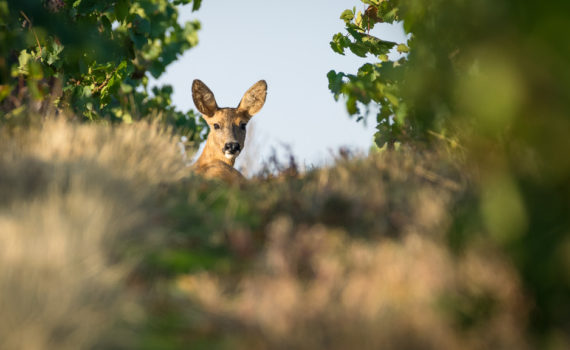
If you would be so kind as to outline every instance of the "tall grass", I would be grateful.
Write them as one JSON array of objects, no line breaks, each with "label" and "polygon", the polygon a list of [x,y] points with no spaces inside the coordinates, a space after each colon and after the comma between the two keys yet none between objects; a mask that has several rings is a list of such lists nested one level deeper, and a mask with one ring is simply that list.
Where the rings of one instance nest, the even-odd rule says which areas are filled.
[{"label": "tall grass", "polygon": [[61,120],[47,120],[38,128],[22,132],[9,133],[5,130],[0,139],[0,277],[0,349],[68,349],[89,348],[101,341],[102,334],[134,307],[124,280],[137,259],[124,259],[121,250],[132,241],[145,240],[156,231],[152,216],[145,201],[160,182],[176,181],[187,173],[169,134],[155,126],[142,123],[126,126],[79,125]]},{"label": "tall grass", "polygon": [[210,339],[224,339],[216,344],[219,348],[248,349],[525,349],[528,345],[525,332],[527,303],[516,272],[500,252],[486,243],[473,244],[458,254],[449,249],[446,235],[452,223],[452,208],[465,189],[461,175],[438,156],[403,151],[399,154],[374,155],[364,159],[338,159],[333,167],[314,170],[294,178],[281,178],[249,182],[247,190],[249,208],[243,208],[249,221],[258,214],[258,225],[240,225],[237,214],[225,230],[228,245],[246,267],[217,271],[197,271],[178,276],[172,294],[188,296],[180,308],[189,320],[200,320],[197,327],[188,322],[186,332]]},{"label": "tall grass", "polygon": [[0,150],[0,349],[144,348],[149,349],[223,348],[234,349],[403,349],[523,349],[529,345],[526,327],[528,303],[517,272],[497,248],[482,238],[459,252],[449,249],[449,235],[456,203],[465,197],[467,181],[455,164],[443,156],[405,151],[359,158],[340,156],[332,167],[303,172],[278,166],[282,173],[266,172],[238,188],[192,176],[182,159],[172,133],[145,122],[119,126],[85,125],[50,119],[25,131],[2,131]]}]

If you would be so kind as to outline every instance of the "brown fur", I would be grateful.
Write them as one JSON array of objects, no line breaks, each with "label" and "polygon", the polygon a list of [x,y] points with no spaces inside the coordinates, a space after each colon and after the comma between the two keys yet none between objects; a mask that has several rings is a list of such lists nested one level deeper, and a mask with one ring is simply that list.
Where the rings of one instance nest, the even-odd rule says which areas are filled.
[{"label": "brown fur", "polygon": [[[244,95],[237,108],[219,108],[212,92],[201,80],[194,80],[192,87],[192,96],[197,109],[201,112],[210,129],[204,150],[194,166],[195,172],[207,178],[219,178],[229,182],[238,182],[243,180],[243,175],[233,167],[236,159],[243,149],[245,142],[246,126],[252,116],[259,112],[265,102],[267,87],[266,81],[262,80],[253,85]],[[227,143],[238,143],[240,151],[235,154],[231,154],[224,148]]]}]

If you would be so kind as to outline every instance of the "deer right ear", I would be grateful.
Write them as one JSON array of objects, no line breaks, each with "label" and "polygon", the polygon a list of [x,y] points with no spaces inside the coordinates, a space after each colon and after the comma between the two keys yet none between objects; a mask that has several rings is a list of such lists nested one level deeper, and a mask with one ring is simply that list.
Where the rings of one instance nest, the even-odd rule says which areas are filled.
[{"label": "deer right ear", "polygon": [[214,95],[210,89],[200,80],[197,79],[193,81],[192,88],[192,94],[194,103],[196,107],[204,116],[208,117],[212,117],[218,109],[218,107]]},{"label": "deer right ear", "polygon": [[262,108],[264,104],[266,99],[267,89],[267,84],[264,80],[260,80],[255,84],[246,92],[241,101],[238,107],[238,110],[245,111],[250,117],[256,114]]}]

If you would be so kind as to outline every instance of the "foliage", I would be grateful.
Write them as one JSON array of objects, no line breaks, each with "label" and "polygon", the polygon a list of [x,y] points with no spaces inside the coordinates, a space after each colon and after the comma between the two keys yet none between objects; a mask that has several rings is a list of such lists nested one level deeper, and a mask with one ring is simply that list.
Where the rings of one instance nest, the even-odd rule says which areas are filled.
[{"label": "foliage", "polygon": [[[485,232],[486,237],[500,244],[519,269],[527,292],[535,298],[531,316],[531,328],[543,337],[541,346],[557,342],[560,334],[570,334],[570,285],[568,260],[570,184],[570,161],[564,151],[570,149],[570,65],[570,53],[565,35],[570,29],[570,4],[566,1],[534,2],[506,1],[442,1],[387,0],[383,1],[361,1],[370,7],[362,14],[346,11],[341,15],[347,26],[348,36],[335,36],[331,45],[338,53],[344,47],[360,44],[369,23],[400,21],[410,37],[408,55],[396,63],[376,58],[374,63],[364,65],[357,75],[329,73],[331,91],[346,96],[349,103],[359,101],[379,109],[377,143],[381,147],[386,141],[397,140],[416,146],[426,141],[433,147],[442,147],[462,153],[467,166],[466,171],[474,176],[473,196],[457,209],[454,228],[450,233],[450,240],[460,249],[481,238],[479,227]],[[361,51],[373,53],[382,46],[379,42],[375,47]],[[393,93],[396,98],[389,99],[386,93]]]},{"label": "foliage", "polygon": [[[81,119],[92,120],[130,121],[147,116],[156,117],[176,126],[193,141],[200,141],[200,134],[203,127],[194,111],[181,112],[171,106],[172,87],[167,86],[149,91],[148,85],[149,75],[157,79],[173,61],[198,42],[197,32],[201,25],[196,21],[179,24],[177,6],[192,1],[145,0],[67,1],[59,0],[27,1],[0,1],[1,44],[0,77],[0,121],[14,123],[28,115],[23,110],[30,106],[39,111],[72,109]],[[200,0],[192,2],[193,10],[200,8]]]},{"label": "foliage", "polygon": [[[409,125],[408,108],[401,96],[401,86],[403,82],[403,71],[407,60],[405,56],[392,61],[387,54],[395,47],[399,53],[406,53],[410,50],[407,45],[383,40],[370,34],[377,23],[394,23],[400,20],[397,1],[361,0],[368,6],[364,12],[356,11],[356,7],[351,10],[345,10],[340,17],[345,23],[347,34],[337,33],[330,44],[334,52],[344,55],[347,48],[356,56],[365,57],[371,55],[376,58],[376,63],[368,63],[359,68],[357,74],[348,74],[331,70],[328,74],[329,88],[337,100],[342,94],[346,99],[346,109],[350,115],[362,114],[359,108],[359,104],[379,106],[376,118],[378,131],[375,136],[375,142],[380,147],[387,143],[391,147],[395,141],[412,137],[417,138],[420,134]],[[361,115],[359,120],[365,117]]]}]

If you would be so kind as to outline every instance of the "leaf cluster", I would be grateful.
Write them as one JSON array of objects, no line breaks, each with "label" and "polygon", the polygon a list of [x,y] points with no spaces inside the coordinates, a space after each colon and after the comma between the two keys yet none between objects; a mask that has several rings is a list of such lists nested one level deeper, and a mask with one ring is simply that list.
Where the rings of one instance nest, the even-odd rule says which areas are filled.
[{"label": "leaf cluster", "polygon": [[329,88],[337,101],[341,95],[346,99],[346,107],[349,114],[358,116],[358,120],[363,120],[369,111],[369,107],[366,113],[361,112],[359,105],[369,106],[373,104],[379,107],[376,118],[378,129],[375,139],[378,146],[382,148],[386,143],[391,146],[396,141],[405,137],[410,130],[407,124],[407,107],[400,97],[399,89],[403,81],[403,71],[406,61],[405,57],[395,60],[391,60],[388,55],[392,49],[396,48],[399,53],[407,53],[409,50],[407,45],[384,40],[370,34],[375,25],[379,23],[393,23],[399,20],[399,9],[396,2],[362,0],[366,7],[365,12],[359,11],[354,8],[343,11],[340,17],[344,22],[346,33],[338,33],[334,35],[330,45],[334,52],[344,55],[347,49],[355,55],[363,58],[374,57],[376,62],[363,65],[356,74],[348,74],[331,70],[328,74]]},{"label": "leaf cluster", "polygon": [[15,122],[24,115],[23,110],[29,106],[35,106],[39,111],[70,109],[83,120],[104,120],[129,122],[148,116],[158,117],[178,127],[194,141],[198,141],[203,127],[193,111],[181,112],[170,106],[172,87],[149,89],[148,84],[150,76],[157,78],[183,53],[198,44],[199,22],[193,21],[180,24],[178,20],[178,6],[192,3],[192,10],[198,10],[202,1],[134,0],[108,0],[100,1],[84,0],[4,1],[0,2],[1,31],[0,50],[3,58],[0,62],[0,121]]}]

